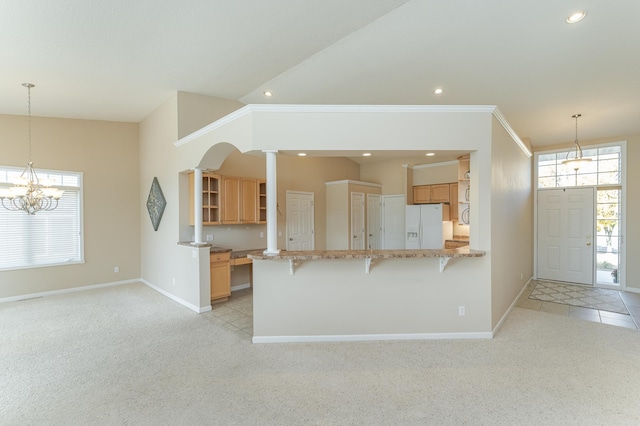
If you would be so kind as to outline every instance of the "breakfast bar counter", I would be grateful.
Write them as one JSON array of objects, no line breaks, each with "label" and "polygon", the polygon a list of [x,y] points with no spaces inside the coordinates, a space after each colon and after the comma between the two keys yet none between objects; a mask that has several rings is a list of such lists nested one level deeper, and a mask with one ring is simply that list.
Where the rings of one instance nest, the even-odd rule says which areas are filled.
[{"label": "breakfast bar counter", "polygon": [[254,315],[254,343],[281,342],[455,338],[491,338],[490,303],[484,296],[491,282],[482,279],[491,263],[490,255],[483,251],[461,248],[457,249],[391,250],[344,250],[282,251],[271,255],[258,252],[249,253],[254,269],[253,303]]}]

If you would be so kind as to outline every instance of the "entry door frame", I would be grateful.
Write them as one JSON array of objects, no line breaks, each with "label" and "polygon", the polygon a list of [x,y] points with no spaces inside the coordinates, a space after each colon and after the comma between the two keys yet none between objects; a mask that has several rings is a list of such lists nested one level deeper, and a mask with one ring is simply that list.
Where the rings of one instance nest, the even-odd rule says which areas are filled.
[{"label": "entry door frame", "polygon": [[286,190],[286,210],[287,214],[286,221],[286,247],[289,251],[290,243],[289,245],[291,236],[289,235],[290,223],[290,196],[295,195],[301,195],[306,197],[310,197],[311,205],[311,213],[309,217],[309,228],[311,232],[311,246],[310,250],[315,250],[315,227],[314,225],[315,221],[314,217],[315,207],[315,194],[312,192],[294,191]]}]

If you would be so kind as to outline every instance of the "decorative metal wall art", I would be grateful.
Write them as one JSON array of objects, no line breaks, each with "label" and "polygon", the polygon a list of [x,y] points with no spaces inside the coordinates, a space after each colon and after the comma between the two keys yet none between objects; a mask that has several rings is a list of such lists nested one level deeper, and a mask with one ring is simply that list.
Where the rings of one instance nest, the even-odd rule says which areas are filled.
[{"label": "decorative metal wall art", "polygon": [[166,205],[166,200],[164,196],[158,181],[157,177],[154,177],[146,204],[147,208],[154,230],[157,231],[161,219]]}]

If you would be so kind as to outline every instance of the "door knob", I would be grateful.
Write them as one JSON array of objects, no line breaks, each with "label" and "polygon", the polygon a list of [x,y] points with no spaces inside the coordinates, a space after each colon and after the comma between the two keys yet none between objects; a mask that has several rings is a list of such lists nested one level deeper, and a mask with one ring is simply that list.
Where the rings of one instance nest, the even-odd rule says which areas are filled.
[{"label": "door knob", "polygon": [[586,245],[589,246],[591,245],[591,242],[587,242]]},{"label": "door knob", "polygon": [[293,238],[291,237],[290,236],[289,241],[293,241]]}]

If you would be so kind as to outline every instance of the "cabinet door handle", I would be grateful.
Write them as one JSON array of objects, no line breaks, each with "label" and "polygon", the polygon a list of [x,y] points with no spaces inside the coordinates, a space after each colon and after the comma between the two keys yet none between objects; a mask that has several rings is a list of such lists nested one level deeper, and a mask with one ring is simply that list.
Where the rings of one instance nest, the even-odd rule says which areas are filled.
[{"label": "cabinet door handle", "polygon": [[289,241],[293,241],[293,238],[291,237],[290,236]]}]

